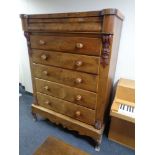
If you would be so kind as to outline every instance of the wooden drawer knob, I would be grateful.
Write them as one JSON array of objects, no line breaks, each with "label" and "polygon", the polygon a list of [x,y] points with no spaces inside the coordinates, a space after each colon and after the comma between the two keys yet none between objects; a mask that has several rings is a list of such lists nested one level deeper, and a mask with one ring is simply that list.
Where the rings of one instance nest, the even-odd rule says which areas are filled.
[{"label": "wooden drawer knob", "polygon": [[81,95],[77,95],[76,98],[77,101],[79,101],[83,98],[82,97]]},{"label": "wooden drawer knob", "polygon": [[44,87],[45,90],[49,90],[49,87],[47,86]]},{"label": "wooden drawer knob", "polygon": [[76,47],[80,49],[83,48],[83,44],[81,43],[76,43]]},{"label": "wooden drawer knob", "polygon": [[44,75],[48,75],[48,73],[46,70],[44,71],[43,72]]},{"label": "wooden drawer knob", "polygon": [[76,78],[75,82],[78,84],[82,83],[82,79],[80,78]]},{"label": "wooden drawer knob", "polygon": [[48,100],[44,102],[46,103],[44,104],[50,105],[50,101]]},{"label": "wooden drawer knob", "polygon": [[75,65],[79,67],[83,65],[83,62],[79,60],[80,61],[76,61]]},{"label": "wooden drawer knob", "polygon": [[43,54],[44,55],[41,55],[42,60],[46,60],[47,59],[47,55]]},{"label": "wooden drawer knob", "polygon": [[80,111],[76,111],[75,115],[76,113],[76,117],[79,117],[81,115]]},{"label": "wooden drawer knob", "polygon": [[44,40],[40,40],[39,43],[41,45],[45,45],[45,41]]}]

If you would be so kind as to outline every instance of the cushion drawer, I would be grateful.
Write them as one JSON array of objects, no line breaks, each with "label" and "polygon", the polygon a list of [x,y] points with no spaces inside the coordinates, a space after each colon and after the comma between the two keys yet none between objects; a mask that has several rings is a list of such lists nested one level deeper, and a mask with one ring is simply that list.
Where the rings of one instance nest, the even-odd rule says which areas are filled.
[{"label": "cushion drawer", "polygon": [[80,88],[87,90],[89,90],[95,92],[97,91],[98,76],[96,75],[84,73],[79,72],[65,69],[49,66],[42,65],[38,64],[33,64],[33,69],[34,75],[35,77],[47,80],[64,84],[75,87]]},{"label": "cushion drawer", "polygon": [[93,55],[100,55],[101,47],[101,41],[99,38],[95,38],[77,37],[73,37],[55,36],[51,36],[35,35],[31,35],[30,38],[31,44],[31,48],[38,49],[50,50],[59,51],[64,51],[72,53],[84,54]]},{"label": "cushion drawer", "polygon": [[39,105],[52,110],[60,113],[71,117],[73,118],[89,124],[92,125],[94,125],[95,121],[95,111],[78,105],[74,104],[70,102],[59,99],[54,97],[39,93],[37,93],[38,105],[39,103]]},{"label": "cushion drawer", "polygon": [[101,25],[102,19],[99,17],[87,17],[65,18],[57,18],[53,17],[55,18],[33,18],[29,19],[29,23],[28,28],[29,31],[39,31],[46,32],[44,31],[53,32],[87,32],[100,32],[101,30]]},{"label": "cushion drawer", "polygon": [[75,88],[61,84],[56,83],[54,82],[50,82],[45,80],[37,79],[37,78],[35,79],[36,85],[36,90],[39,92],[56,97],[61,99],[66,100],[70,102],[84,106],[88,108],[95,109],[97,97],[97,94],[92,92],[86,91],[81,89]]},{"label": "cushion drawer", "polygon": [[41,63],[42,64],[55,66],[64,68],[71,69],[79,71],[82,71],[90,73],[98,74],[99,61],[99,57],[92,56],[80,55],[67,53],[55,52],[51,51],[37,50],[32,50],[32,56],[33,62],[37,63]]}]

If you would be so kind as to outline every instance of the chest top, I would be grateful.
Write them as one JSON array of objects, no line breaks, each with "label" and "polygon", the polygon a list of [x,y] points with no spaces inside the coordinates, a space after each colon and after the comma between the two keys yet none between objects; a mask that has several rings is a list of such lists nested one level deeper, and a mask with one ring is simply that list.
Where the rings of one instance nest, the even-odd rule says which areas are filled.
[{"label": "chest top", "polygon": [[[99,11],[79,12],[66,13],[46,14],[36,14],[26,15],[22,14],[21,16],[22,20],[23,31],[34,32],[73,32],[78,33],[76,32],[87,33],[103,33],[104,31],[103,27],[108,26],[109,26],[113,23],[106,23],[106,25],[104,25],[104,21],[107,16],[116,16],[120,19],[123,20],[124,18],[122,14],[116,9],[106,9]],[[109,32],[106,33],[112,33],[112,30],[109,29]]]}]

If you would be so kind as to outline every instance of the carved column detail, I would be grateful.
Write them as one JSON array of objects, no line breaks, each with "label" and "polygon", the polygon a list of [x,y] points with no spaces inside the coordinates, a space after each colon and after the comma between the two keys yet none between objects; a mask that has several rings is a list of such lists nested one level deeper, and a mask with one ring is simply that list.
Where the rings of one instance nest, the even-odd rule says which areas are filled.
[{"label": "carved column detail", "polygon": [[103,66],[104,67],[109,64],[110,55],[110,51],[111,41],[112,35],[110,34],[103,34],[102,39],[103,47],[101,55],[101,62]]}]

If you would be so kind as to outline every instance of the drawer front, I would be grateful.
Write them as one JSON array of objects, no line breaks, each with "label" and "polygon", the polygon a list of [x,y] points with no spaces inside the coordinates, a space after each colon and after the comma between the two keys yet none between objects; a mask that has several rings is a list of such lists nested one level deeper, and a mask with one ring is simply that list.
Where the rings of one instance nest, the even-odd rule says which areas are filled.
[{"label": "drawer front", "polygon": [[92,56],[80,55],[67,53],[55,52],[51,51],[37,50],[32,50],[32,56],[33,62],[42,64],[55,66],[80,71],[91,73],[98,74],[99,61],[99,57]]},{"label": "drawer front", "polygon": [[91,91],[96,92],[97,90],[98,77],[97,75],[93,75],[85,73],[78,72],[64,69],[50,66],[41,65],[37,64],[33,64],[33,68],[34,76],[41,79],[45,79],[46,80],[55,82],[68,85],[74,87],[80,88]]},{"label": "drawer front", "polygon": [[33,19],[35,18],[29,19],[28,31],[41,31],[46,32],[44,31],[57,32],[91,32],[101,32],[101,25],[102,19],[99,17],[87,17],[81,18],[77,17],[78,18],[45,18]]},{"label": "drawer front", "polygon": [[76,37],[71,37],[53,36],[49,36],[35,35],[31,35],[30,38],[31,44],[31,48],[38,49],[50,50],[59,51],[64,51],[72,53],[84,54],[93,55],[100,55],[101,47],[101,40],[98,38],[94,38]]},{"label": "drawer front", "polygon": [[67,101],[66,101],[50,96],[39,93],[37,93],[38,105],[39,103],[39,105],[52,110],[60,113],[71,117],[73,118],[89,124],[92,125],[94,125],[95,121],[95,111],[78,105],[71,103]]},{"label": "drawer front", "polygon": [[86,91],[81,89],[75,88],[61,84],[56,83],[54,82],[50,82],[45,80],[35,79],[36,84],[36,88],[37,92],[39,92],[56,97],[61,99],[66,100],[73,103],[84,106],[88,108],[95,109],[97,98],[97,94],[92,92]]}]

